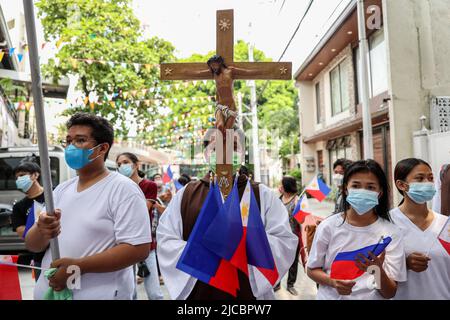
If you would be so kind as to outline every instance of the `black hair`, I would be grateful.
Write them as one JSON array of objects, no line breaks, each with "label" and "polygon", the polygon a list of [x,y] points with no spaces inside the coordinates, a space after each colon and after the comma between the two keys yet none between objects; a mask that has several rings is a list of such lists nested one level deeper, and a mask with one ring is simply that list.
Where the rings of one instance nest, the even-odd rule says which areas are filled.
[{"label": "black hair", "polygon": [[[417,158],[409,158],[399,161],[395,167],[394,174],[394,178],[395,184],[397,180],[406,181],[407,176],[411,173],[416,166],[421,165],[425,165],[432,169],[430,165],[425,161]],[[403,191],[399,189],[396,184],[396,187],[400,194],[404,197],[404,195]],[[403,198],[399,205],[401,205],[404,201],[404,199]]]},{"label": "black hair", "polygon": [[40,177],[41,173],[41,170],[39,165],[34,162],[28,161],[24,161],[22,162],[21,162],[15,167],[13,172],[15,176],[18,172],[23,172],[31,174],[38,173]]},{"label": "black hair", "polygon": [[342,205],[346,211],[350,208],[350,204],[346,200],[347,196],[346,192],[348,183],[350,179],[354,174],[361,173],[373,173],[377,178],[380,185],[382,191],[382,195],[379,199],[379,203],[374,209],[376,215],[386,220],[391,221],[389,213],[390,199],[389,200],[390,191],[389,184],[385,173],[381,167],[376,161],[370,159],[368,160],[362,160],[354,162],[345,171],[343,182]]},{"label": "black hair", "polygon": [[156,176],[160,176],[162,179],[162,175],[159,173],[157,173],[153,175],[151,179],[153,182],[155,180]]},{"label": "black hair", "polygon": [[[129,152],[123,152],[116,157],[116,164],[121,156],[125,156],[127,158],[134,164],[137,166],[138,166],[139,161],[138,157],[134,154]],[[138,169],[137,171],[138,175],[140,178],[144,178],[145,177],[145,173],[142,171]]]},{"label": "black hair", "polygon": [[290,176],[284,176],[282,179],[282,185],[285,192],[292,194],[297,194],[298,192],[297,183],[295,178]]},{"label": "black hair", "polygon": [[190,176],[184,173],[183,174],[182,173],[178,179],[178,182],[183,186],[185,186],[187,184],[192,180]]},{"label": "black hair", "polygon": [[108,158],[109,152],[113,144],[114,138],[114,130],[112,126],[109,121],[102,117],[93,114],[87,113],[76,113],[70,118],[66,124],[67,129],[69,129],[73,126],[77,125],[88,126],[92,129],[92,136],[98,144],[109,143],[109,149],[106,153],[104,159],[105,160]]},{"label": "black hair", "polygon": [[211,69],[211,64],[214,63],[219,63],[222,67],[227,68],[227,66],[225,64],[223,57],[219,55],[214,55],[208,59],[207,64],[211,71],[213,72],[212,67]]},{"label": "black hair", "polygon": [[353,161],[346,159],[343,158],[336,160],[333,165],[333,170],[336,169],[337,166],[342,166],[344,170],[345,171],[353,162]]}]

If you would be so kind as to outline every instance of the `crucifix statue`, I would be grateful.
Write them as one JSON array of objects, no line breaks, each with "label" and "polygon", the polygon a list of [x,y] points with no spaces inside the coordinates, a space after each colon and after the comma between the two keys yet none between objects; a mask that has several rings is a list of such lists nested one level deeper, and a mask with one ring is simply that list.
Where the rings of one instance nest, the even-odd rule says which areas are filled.
[{"label": "crucifix statue", "polygon": [[[234,62],[234,23],[233,10],[218,10],[216,17],[216,54],[205,63],[165,63],[160,65],[160,79],[165,80],[215,80],[216,84],[216,109],[215,113],[216,123],[216,128],[222,133],[224,144],[227,137],[227,129],[233,129],[237,115],[236,106],[233,94],[233,82],[238,79],[245,80],[291,80],[292,76],[292,64],[289,62]],[[216,174],[222,194],[226,197],[229,193],[232,186],[233,166],[231,158],[223,151],[223,159],[217,157]]]}]

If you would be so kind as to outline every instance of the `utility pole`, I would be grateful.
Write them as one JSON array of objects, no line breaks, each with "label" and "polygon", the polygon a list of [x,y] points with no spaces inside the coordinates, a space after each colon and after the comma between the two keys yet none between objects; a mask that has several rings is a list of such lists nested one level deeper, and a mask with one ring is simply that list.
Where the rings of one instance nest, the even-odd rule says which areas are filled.
[{"label": "utility pole", "polygon": [[243,117],[244,117],[242,109],[242,93],[240,92],[238,92],[238,126],[242,131],[243,129]]},{"label": "utility pole", "polygon": [[[260,156],[259,143],[258,128],[257,107],[256,84],[255,80],[249,80],[248,84],[251,90],[251,95],[250,99],[252,119],[252,135],[253,153],[254,171],[254,175],[255,181],[261,181],[261,171]],[[253,40],[248,45],[249,62],[254,62],[254,58],[253,53],[254,47]],[[251,31],[251,22],[249,25]]]},{"label": "utility pole", "polygon": [[361,92],[362,108],[363,130],[363,135],[364,155],[365,159],[373,159],[374,155],[373,147],[372,126],[371,115],[369,101],[369,86],[368,63],[367,54],[368,56],[368,40],[366,34],[366,28],[365,11],[364,0],[358,0],[357,4],[358,20],[359,39],[360,61],[360,66]]}]

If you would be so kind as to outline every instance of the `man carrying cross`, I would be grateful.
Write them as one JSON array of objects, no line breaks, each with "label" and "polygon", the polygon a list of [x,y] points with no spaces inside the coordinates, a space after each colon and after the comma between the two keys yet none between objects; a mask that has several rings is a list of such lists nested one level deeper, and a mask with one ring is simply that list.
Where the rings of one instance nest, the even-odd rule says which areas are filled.
[{"label": "man carrying cross", "polygon": [[[172,299],[183,300],[229,300],[234,299],[243,300],[266,299],[274,299],[273,286],[257,268],[249,265],[248,274],[238,270],[239,289],[236,297],[209,284],[198,280],[189,274],[179,269],[177,265],[187,245],[190,236],[193,231],[203,205],[210,189],[210,178],[208,173],[204,178],[198,181],[191,182],[178,192],[172,200],[160,220],[157,232],[158,254],[158,261],[165,284]],[[283,204],[269,187],[250,181],[250,185],[253,190],[270,247],[278,274],[277,282],[284,276],[294,260],[298,239],[291,231],[286,210]],[[213,128],[208,130],[204,138],[204,153],[205,161],[210,164],[210,173],[215,171],[216,146],[221,144],[219,131]],[[233,172],[237,171],[239,164],[240,152],[245,144],[243,132],[235,130],[234,141]],[[243,174],[245,170],[241,170],[237,182],[240,204],[249,178]],[[219,139],[215,139],[219,135]]]}]

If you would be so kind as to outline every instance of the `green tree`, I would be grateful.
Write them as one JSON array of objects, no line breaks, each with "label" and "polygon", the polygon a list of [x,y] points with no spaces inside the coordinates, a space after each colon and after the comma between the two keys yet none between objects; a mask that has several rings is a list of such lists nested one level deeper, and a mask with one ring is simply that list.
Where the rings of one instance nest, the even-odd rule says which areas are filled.
[{"label": "green tree", "polygon": [[[78,88],[88,97],[94,92],[99,100],[93,104],[89,103],[69,109],[65,112],[69,115],[82,110],[96,113],[106,117],[116,125],[118,135],[127,136],[129,129],[129,114],[146,125],[156,117],[138,102],[145,99],[154,99],[154,95],[148,94],[131,98],[123,96],[123,92],[142,89],[158,84],[159,72],[157,65],[162,62],[174,60],[174,48],[169,42],[156,38],[142,41],[139,21],[135,16],[130,5],[131,0],[41,0],[36,3],[39,10],[38,15],[42,22],[46,41],[56,40],[60,48],[54,59],[50,59],[47,65],[43,66],[43,73],[48,77],[52,77],[55,81],[70,74],[79,76]],[[120,63],[104,63],[105,61],[118,62]],[[119,95],[112,96],[113,92]]]}]

